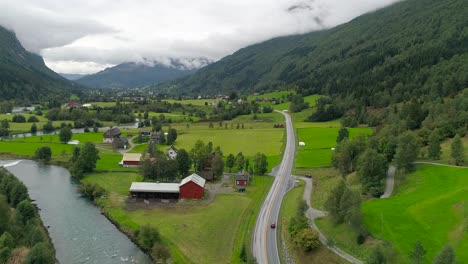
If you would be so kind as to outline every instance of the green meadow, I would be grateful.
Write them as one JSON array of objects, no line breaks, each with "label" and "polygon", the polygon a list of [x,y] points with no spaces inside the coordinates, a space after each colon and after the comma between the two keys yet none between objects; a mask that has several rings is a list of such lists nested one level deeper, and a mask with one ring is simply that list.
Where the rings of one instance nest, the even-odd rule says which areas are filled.
[{"label": "green meadow", "polygon": [[[298,142],[303,142],[307,145],[297,147],[296,158],[296,167],[303,168],[329,166],[331,163],[332,150],[336,145],[336,139],[338,135],[339,128],[335,127],[330,128],[324,127],[309,127],[307,128],[301,128],[297,129],[297,134]],[[348,128],[351,138],[359,135],[360,134],[370,134],[374,131],[369,128]]]},{"label": "green meadow", "polygon": [[410,250],[414,247],[414,243],[419,240],[427,251],[426,258],[427,263],[431,262],[437,253],[447,244],[451,244],[455,250],[457,258],[457,263],[468,263],[468,181],[468,169],[429,165],[417,165],[417,171],[407,176],[405,183],[400,187],[395,195],[387,199],[376,199],[363,203],[362,210],[364,214],[364,222],[375,237],[391,242],[395,249],[406,259]]},{"label": "green meadow", "polygon": [[251,234],[259,208],[273,181],[273,177],[264,176],[255,178],[248,187],[246,193],[237,193],[232,189],[226,193],[218,194],[213,202],[206,204],[202,201],[184,201],[173,207],[130,210],[125,209],[125,200],[128,194],[128,189],[132,182],[141,180],[141,176],[135,173],[113,172],[106,173],[95,173],[84,177],[83,182],[99,185],[108,191],[107,198],[99,199],[98,203],[109,216],[126,230],[131,231],[148,224],[157,227],[165,244],[170,245],[175,263],[240,263],[239,256],[242,246],[250,247]]}]

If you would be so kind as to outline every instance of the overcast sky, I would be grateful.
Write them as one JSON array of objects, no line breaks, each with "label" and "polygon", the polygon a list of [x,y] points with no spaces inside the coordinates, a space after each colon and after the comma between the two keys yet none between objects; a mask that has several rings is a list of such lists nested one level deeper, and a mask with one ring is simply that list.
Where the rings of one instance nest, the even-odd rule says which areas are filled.
[{"label": "overcast sky", "polygon": [[207,60],[214,61],[232,53],[245,46],[279,36],[308,32],[337,25],[348,21],[357,16],[397,1],[395,0],[212,0],[95,0],[91,1],[73,0],[0,0],[0,25],[15,31],[20,41],[26,49],[41,54],[49,67],[58,72],[67,73],[92,73],[123,62],[141,62],[156,61],[160,63],[169,63],[169,58],[176,58],[188,67],[199,67],[204,65]]}]

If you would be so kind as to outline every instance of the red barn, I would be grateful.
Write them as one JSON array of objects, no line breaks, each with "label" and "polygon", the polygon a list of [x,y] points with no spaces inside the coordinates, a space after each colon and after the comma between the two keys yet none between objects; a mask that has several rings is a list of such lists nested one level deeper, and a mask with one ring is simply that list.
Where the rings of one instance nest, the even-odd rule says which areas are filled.
[{"label": "red barn", "polygon": [[184,178],[180,184],[179,191],[180,195],[180,199],[202,199],[204,194],[204,188],[206,180],[196,174],[193,174],[189,176],[185,178]]},{"label": "red barn", "polygon": [[140,161],[142,156],[142,154],[138,153],[125,153],[121,162],[121,165],[124,167],[136,167],[140,165]]}]

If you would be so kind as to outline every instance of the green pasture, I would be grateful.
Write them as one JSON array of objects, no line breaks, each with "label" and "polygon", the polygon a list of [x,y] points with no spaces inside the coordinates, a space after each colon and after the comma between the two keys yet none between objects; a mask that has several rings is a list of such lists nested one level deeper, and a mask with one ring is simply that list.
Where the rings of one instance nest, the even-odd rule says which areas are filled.
[{"label": "green pasture", "polygon": [[407,176],[406,182],[401,186],[395,195],[387,199],[377,199],[366,202],[361,206],[364,214],[364,222],[374,236],[389,241],[399,253],[407,259],[409,251],[413,249],[415,241],[419,240],[427,251],[426,262],[431,263],[436,254],[447,244],[451,244],[455,250],[457,258],[457,263],[468,263],[468,237],[467,233],[468,217],[468,169],[429,165],[417,165],[417,171]]},{"label": "green pasture", "polygon": [[171,246],[171,250],[174,257],[174,263],[240,263],[239,256],[242,245],[250,242],[251,232],[261,204],[273,181],[272,176],[256,177],[247,188],[247,193],[230,192],[217,195],[214,201],[208,204],[198,201],[183,201],[174,207],[131,210],[124,209],[124,202],[131,182],[140,180],[139,175],[132,173],[95,173],[85,177],[82,182],[98,184],[108,191],[108,198],[98,201],[111,218],[128,230],[134,230],[140,226],[148,224],[157,227],[165,243]]},{"label": "green pasture", "polygon": [[[442,153],[440,159],[441,160],[430,160],[426,159],[425,161],[427,161],[439,163],[449,164],[451,159],[451,144],[453,140],[454,139],[448,139],[441,143],[441,149]],[[465,151],[464,152],[464,156],[465,164],[468,164],[468,137],[463,137],[462,140],[464,147]]]},{"label": "green pasture", "polygon": [[[336,146],[336,139],[338,135],[339,128],[315,127],[311,127],[307,128],[303,128],[297,129],[298,142],[305,142],[306,146],[298,146],[296,154],[296,167],[316,167],[327,166],[331,164],[332,148]],[[361,134],[370,134],[374,131],[369,128],[348,128],[351,138]]]}]

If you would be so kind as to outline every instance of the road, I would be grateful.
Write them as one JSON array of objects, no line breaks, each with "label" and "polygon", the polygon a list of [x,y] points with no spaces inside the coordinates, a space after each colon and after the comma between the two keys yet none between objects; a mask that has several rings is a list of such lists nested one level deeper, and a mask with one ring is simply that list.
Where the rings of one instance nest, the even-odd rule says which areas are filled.
[{"label": "road", "polygon": [[275,179],[271,188],[261,208],[256,223],[252,243],[252,248],[254,256],[259,264],[267,263],[274,264],[279,264],[280,260],[278,251],[277,238],[277,229],[271,229],[270,224],[278,222],[278,217],[282,201],[287,189],[294,184],[294,179],[291,174],[295,153],[295,138],[293,126],[290,115],[288,113],[276,111],[284,115],[286,123],[286,145],[282,161],[278,169],[274,174]]}]

